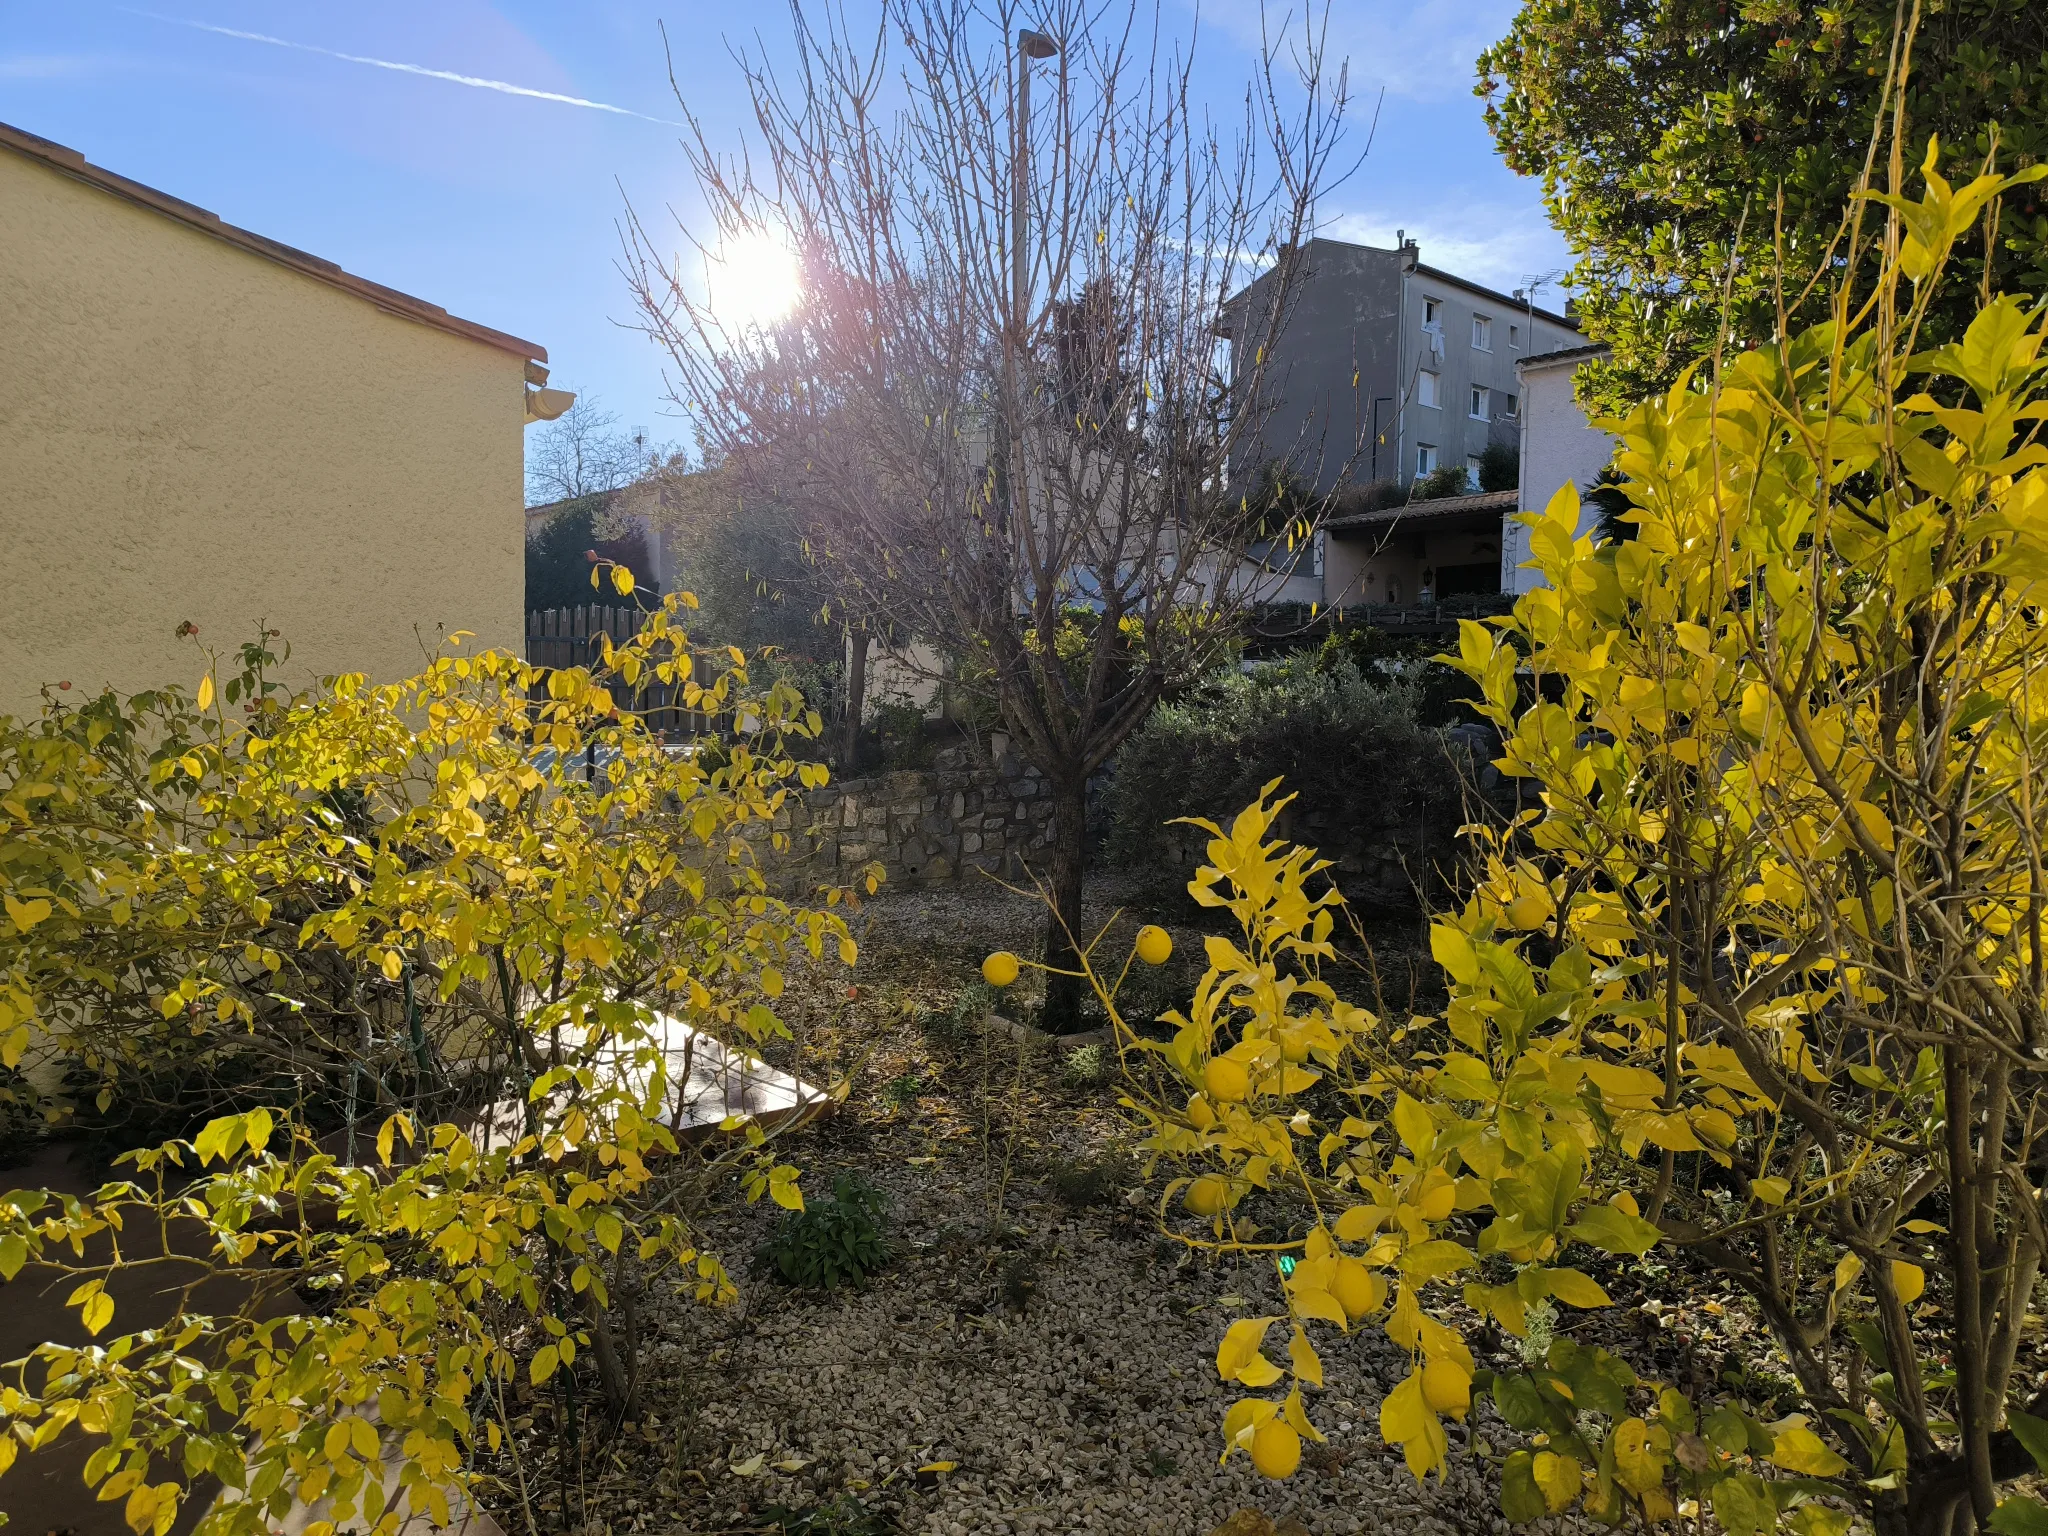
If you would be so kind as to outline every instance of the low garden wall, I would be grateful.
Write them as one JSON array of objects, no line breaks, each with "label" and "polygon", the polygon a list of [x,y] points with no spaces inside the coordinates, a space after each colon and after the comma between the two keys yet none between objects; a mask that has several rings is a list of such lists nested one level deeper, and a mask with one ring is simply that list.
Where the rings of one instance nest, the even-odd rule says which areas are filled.
[{"label": "low garden wall", "polygon": [[1049,862],[1052,839],[1052,806],[1042,774],[1005,751],[990,764],[976,762],[964,746],[941,749],[931,767],[837,781],[805,797],[802,807],[783,814],[791,844],[781,864],[787,875],[805,874],[820,879],[848,878],[870,862],[881,864],[889,889],[947,883],[976,868],[1009,878],[1021,875],[1024,864]]}]

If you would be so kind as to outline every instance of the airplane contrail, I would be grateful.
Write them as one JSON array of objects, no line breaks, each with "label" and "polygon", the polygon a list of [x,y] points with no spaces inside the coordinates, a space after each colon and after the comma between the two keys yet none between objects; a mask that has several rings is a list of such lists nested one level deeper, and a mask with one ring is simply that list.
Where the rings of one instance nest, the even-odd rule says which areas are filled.
[{"label": "airplane contrail", "polygon": [[666,126],[683,127],[687,125],[607,103],[523,86],[493,79],[348,53],[253,32],[123,7],[128,13],[205,32],[323,56],[345,61],[497,92],[635,118]]}]

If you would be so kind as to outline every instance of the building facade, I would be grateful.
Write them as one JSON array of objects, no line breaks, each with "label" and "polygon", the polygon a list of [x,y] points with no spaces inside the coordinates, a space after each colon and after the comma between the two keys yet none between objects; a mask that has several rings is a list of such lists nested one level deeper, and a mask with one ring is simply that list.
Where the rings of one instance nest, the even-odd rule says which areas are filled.
[{"label": "building facade", "polygon": [[[1519,447],[1523,358],[1579,344],[1581,336],[1571,316],[1538,307],[1526,294],[1506,294],[1422,263],[1417,243],[1403,237],[1392,250],[1317,238],[1287,256],[1298,267],[1288,309],[1275,326],[1260,300],[1274,280],[1264,275],[1228,306],[1220,330],[1232,343],[1232,369],[1241,382],[1252,376],[1249,350],[1271,342],[1256,401],[1247,402],[1259,418],[1238,472],[1254,477],[1266,464],[1284,464],[1315,493],[1373,488],[1373,507],[1330,518],[1308,572],[1298,566],[1288,584],[1290,600],[1312,585],[1324,606],[1399,603],[1469,591],[1497,591],[1503,553],[1499,495],[1480,496],[1480,461],[1490,446]],[[1401,488],[1451,467],[1463,468],[1471,495],[1403,505]]]},{"label": "building facade", "polygon": [[[1581,364],[1606,354],[1606,347],[1592,343],[1527,356],[1517,364],[1521,398],[1518,509],[1526,513],[1542,513],[1558,491],[1568,484],[1584,491],[1612,461],[1617,445],[1614,439],[1592,424],[1575,397],[1575,375]],[[1544,576],[1529,565],[1531,529],[1511,518],[1502,529],[1499,591],[1516,594],[1546,584]],[[1588,534],[1598,521],[1597,508],[1582,502],[1577,530],[1579,537]]]},{"label": "building facade", "polygon": [[[206,646],[226,654],[268,626],[290,643],[289,682],[352,670],[382,681],[415,672],[447,633],[466,629],[478,644],[517,649],[523,636],[523,552],[508,511],[522,502],[525,422],[558,411],[567,397],[545,389],[544,349],[377,284],[88,163],[75,151],[0,125],[0,343],[10,382],[0,401],[0,558],[10,589],[0,608],[0,713],[34,712],[43,685],[70,682],[70,697],[200,681]],[[198,625],[198,645],[177,635],[181,624]]]}]

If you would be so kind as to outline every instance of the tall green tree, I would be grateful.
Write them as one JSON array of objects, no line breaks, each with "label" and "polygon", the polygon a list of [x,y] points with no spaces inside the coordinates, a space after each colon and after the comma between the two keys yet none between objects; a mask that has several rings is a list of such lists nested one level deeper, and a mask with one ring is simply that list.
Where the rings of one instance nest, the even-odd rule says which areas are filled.
[{"label": "tall green tree", "polygon": [[[1477,60],[1488,125],[1511,168],[1543,178],[1547,207],[1579,258],[1572,274],[1588,334],[1611,345],[1612,356],[1582,373],[1582,389],[1596,406],[1619,413],[1712,349],[1725,310],[1736,343],[1764,342],[1778,332],[1778,274],[1782,268],[1793,328],[1826,317],[1827,282],[1801,303],[1801,289],[1826,265],[1882,111],[1888,129],[1896,101],[1887,85],[1897,40],[1912,36],[1900,144],[1939,139],[1939,169],[1953,181],[1969,181],[1996,141],[2000,165],[2016,169],[2048,157],[2048,8],[2033,0],[1846,0],[1823,6],[1780,0],[1527,0],[1506,36]],[[1956,251],[1958,281],[1927,319],[1927,341],[1954,340],[1974,309],[1977,288],[2039,292],[2048,286],[2048,208],[2037,185],[2006,193],[1988,237],[1980,227]]]}]

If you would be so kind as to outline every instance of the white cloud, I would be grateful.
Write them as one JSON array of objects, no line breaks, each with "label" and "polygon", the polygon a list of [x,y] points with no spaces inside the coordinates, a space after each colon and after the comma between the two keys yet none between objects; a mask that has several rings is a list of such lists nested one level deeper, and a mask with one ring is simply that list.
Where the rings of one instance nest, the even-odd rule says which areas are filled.
[{"label": "white cloud", "polygon": [[1419,244],[1421,262],[1507,293],[1530,285],[1532,279],[1542,279],[1538,302],[1554,306],[1562,301],[1561,273],[1572,261],[1562,237],[1537,213],[1495,206],[1461,204],[1420,208],[1396,218],[1357,213],[1337,215],[1320,226],[1318,232],[1333,239],[1392,248],[1400,231]]}]

